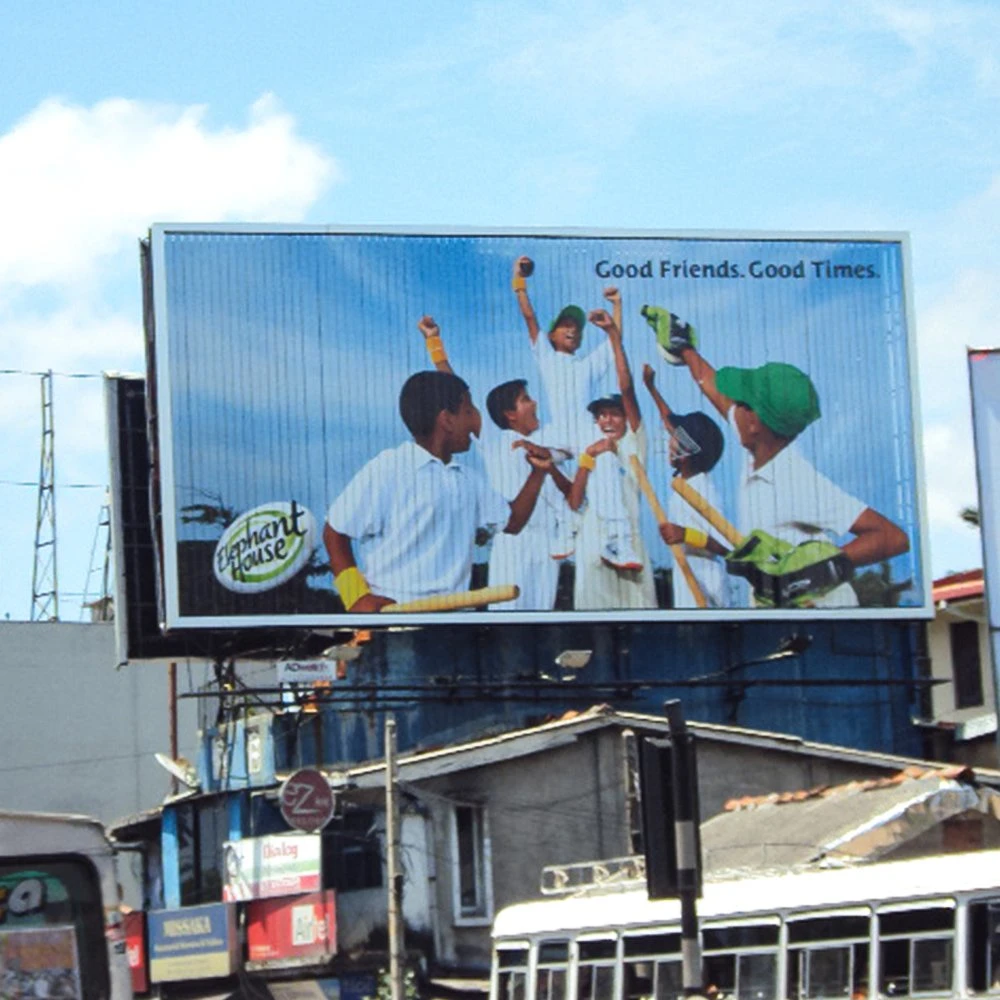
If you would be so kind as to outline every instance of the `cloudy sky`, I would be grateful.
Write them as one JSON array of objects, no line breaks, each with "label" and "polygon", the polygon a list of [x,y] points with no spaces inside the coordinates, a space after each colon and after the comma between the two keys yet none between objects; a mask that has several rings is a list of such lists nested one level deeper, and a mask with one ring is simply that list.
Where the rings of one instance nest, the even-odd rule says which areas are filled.
[{"label": "cloudy sky", "polygon": [[101,370],[143,370],[137,242],[153,221],[269,221],[365,224],[829,231],[885,230],[910,232],[932,571],[936,575],[981,564],[978,536],[958,521],[958,509],[976,500],[964,347],[997,344],[1000,300],[1000,6],[987,2],[701,2],[427,2],[163,3],[123,5],[7,0],[0,8],[4,55],[0,78],[0,414],[5,432],[0,461],[0,515],[3,519],[0,613],[21,620],[30,614],[41,427],[38,371],[54,370],[57,542],[61,618],[77,620],[82,596],[101,589],[92,554],[108,477],[100,380]]}]

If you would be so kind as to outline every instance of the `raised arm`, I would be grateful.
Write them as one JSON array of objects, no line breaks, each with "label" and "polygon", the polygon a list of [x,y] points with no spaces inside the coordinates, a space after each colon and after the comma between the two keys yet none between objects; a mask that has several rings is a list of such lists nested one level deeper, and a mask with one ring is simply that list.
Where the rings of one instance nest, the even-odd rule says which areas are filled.
[{"label": "raised arm", "polygon": [[679,351],[681,357],[684,363],[688,368],[693,378],[709,401],[723,417],[728,419],[728,415],[734,401],[729,397],[719,392],[716,386],[715,369],[698,352],[696,348],[688,346]]},{"label": "raised arm", "polygon": [[668,433],[673,434],[675,430],[672,418],[672,411],[659,391],[655,384],[655,371],[649,363],[643,365],[643,382],[651,396],[656,406],[663,424]]},{"label": "raised arm", "polygon": [[521,256],[514,263],[512,282],[512,287],[517,299],[518,305],[525,322],[532,344],[536,343],[539,333],[539,327],[536,316],[528,295],[526,279],[533,272],[534,266],[533,262],[528,256]]},{"label": "raised arm", "polygon": [[[606,310],[601,309],[590,312],[589,320],[607,334],[613,353],[618,384],[628,425],[633,432],[637,431],[641,423],[641,416],[630,370],[623,346],[620,328]],[[607,289],[605,295],[614,302],[609,292],[618,294],[616,289]]]},{"label": "raised arm", "polygon": [[510,518],[504,528],[504,532],[510,534],[518,534],[530,518],[533,512],[546,476],[552,464],[551,459],[540,459],[527,452],[527,460],[532,467],[531,471],[517,496],[510,503]]},{"label": "raised arm", "polygon": [[431,361],[437,370],[450,374],[454,374],[440,335],[440,328],[431,316],[426,315],[421,318],[417,325],[425,339],[425,346]]}]

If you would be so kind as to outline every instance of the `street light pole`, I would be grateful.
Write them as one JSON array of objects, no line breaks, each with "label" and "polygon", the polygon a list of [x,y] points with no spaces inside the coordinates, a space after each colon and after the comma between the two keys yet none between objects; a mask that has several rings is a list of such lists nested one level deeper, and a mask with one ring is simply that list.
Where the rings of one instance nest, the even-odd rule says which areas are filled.
[{"label": "street light pole", "polygon": [[396,761],[397,739],[395,718],[390,714],[385,721],[385,798],[386,820],[386,860],[388,891],[387,907],[388,915],[389,974],[390,980],[391,1000],[404,1000],[404,950],[402,916],[402,877],[399,861],[399,827],[400,823],[397,790],[397,766]]}]

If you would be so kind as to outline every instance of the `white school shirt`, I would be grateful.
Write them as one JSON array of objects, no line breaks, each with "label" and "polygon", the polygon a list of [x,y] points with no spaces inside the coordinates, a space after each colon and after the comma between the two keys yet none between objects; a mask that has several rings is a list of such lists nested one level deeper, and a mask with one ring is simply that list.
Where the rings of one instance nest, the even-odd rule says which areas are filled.
[{"label": "white school shirt", "polygon": [[488,485],[483,475],[454,457],[447,465],[410,440],[395,448],[383,451],[363,467],[329,508],[327,521],[334,530],[352,538],[355,556],[372,591],[398,602],[469,589],[477,529],[502,530],[510,518],[510,505]]},{"label": "white school shirt", "polygon": [[551,417],[551,424],[557,438],[562,438],[565,446],[577,452],[592,442],[595,438],[593,417],[586,408],[589,404],[609,391],[608,380],[614,369],[614,355],[609,341],[606,336],[599,346],[584,356],[578,351],[573,354],[555,351],[545,331],[541,331],[531,346],[544,388]]},{"label": "white school shirt", "polygon": [[[755,528],[795,545],[822,537],[838,545],[868,505],[845,491],[817,471],[792,442],[756,471],[750,455],[741,490],[739,528],[744,535]],[[847,582],[815,601],[816,607],[856,607],[858,603],[855,591]]]}]

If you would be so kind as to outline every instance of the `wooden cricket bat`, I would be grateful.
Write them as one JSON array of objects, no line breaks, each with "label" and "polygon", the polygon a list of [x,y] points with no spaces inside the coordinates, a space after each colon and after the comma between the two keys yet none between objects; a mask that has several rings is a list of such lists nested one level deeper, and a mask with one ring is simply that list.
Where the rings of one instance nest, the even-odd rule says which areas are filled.
[{"label": "wooden cricket bat", "polygon": [[714,508],[709,504],[707,500],[691,487],[682,477],[678,476],[672,479],[672,487],[690,506],[707,520],[732,547],[737,547],[743,542],[743,537],[739,531]]},{"label": "wooden cricket bat", "polygon": [[[668,524],[668,519],[650,482],[643,466],[638,456],[633,454],[631,461],[634,473],[641,489],[659,525]],[[671,553],[693,595],[697,607],[702,608],[707,607],[707,601],[693,572],[682,545],[670,545]]]},{"label": "wooden cricket bat", "polygon": [[440,612],[482,607],[489,604],[499,603],[516,599],[520,593],[520,588],[513,584],[507,584],[437,595],[385,606],[379,610],[384,613]]}]

